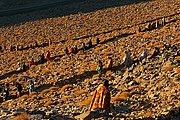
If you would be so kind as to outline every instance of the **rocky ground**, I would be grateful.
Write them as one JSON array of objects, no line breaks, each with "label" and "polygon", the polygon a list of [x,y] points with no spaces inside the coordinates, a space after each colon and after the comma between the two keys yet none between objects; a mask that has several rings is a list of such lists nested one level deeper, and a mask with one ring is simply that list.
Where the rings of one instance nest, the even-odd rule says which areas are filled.
[{"label": "rocky ground", "polygon": [[[78,115],[87,111],[90,103],[93,92],[102,80],[99,80],[96,72],[97,60],[102,60],[104,64],[103,78],[108,79],[110,83],[112,110],[111,119],[180,119],[179,112],[180,114],[180,84],[180,71],[179,64],[180,58],[179,54],[180,40],[180,17],[179,13],[180,3],[178,0],[169,1],[169,0],[152,1],[106,9],[88,13],[81,13],[73,15],[55,18],[49,18],[7,27],[1,27],[1,45],[9,46],[10,44],[22,46],[26,49],[10,52],[8,50],[1,52],[0,69],[0,84],[10,83],[11,93],[11,99],[0,104],[1,114],[0,119],[12,118],[19,119],[28,117],[32,119],[49,119],[50,117],[56,119],[73,119]],[[148,58],[136,66],[134,64],[131,68],[126,69],[121,66],[124,51],[128,49],[133,53],[132,58],[139,57],[144,47],[148,48],[149,52],[149,56],[152,54],[154,45],[161,49],[161,55],[154,58]],[[31,66],[26,72],[16,72],[17,67],[17,62],[27,62],[32,56],[37,62],[41,53],[49,50],[54,60],[41,64]],[[81,41],[87,42],[90,37],[94,44],[97,37],[101,39],[101,44],[97,45],[90,49],[84,52],[80,51],[76,54],[64,55],[63,49],[67,46],[77,45],[79,49]],[[161,22],[161,17],[165,17],[167,24],[151,31],[137,32],[138,25],[142,29],[149,23],[157,21]],[[43,47],[28,48],[29,44],[35,45],[32,40],[37,40],[40,45],[43,41],[46,42],[51,39],[55,42],[50,46],[47,45]],[[17,91],[14,86],[14,81],[19,81],[23,86],[24,95],[17,98],[16,93]],[[30,79],[35,80],[36,91],[28,95],[28,83]],[[107,58],[109,55],[113,60],[113,70],[106,70]],[[168,50],[163,47],[166,44],[171,46]],[[16,116],[21,113],[25,113],[20,116]]]}]

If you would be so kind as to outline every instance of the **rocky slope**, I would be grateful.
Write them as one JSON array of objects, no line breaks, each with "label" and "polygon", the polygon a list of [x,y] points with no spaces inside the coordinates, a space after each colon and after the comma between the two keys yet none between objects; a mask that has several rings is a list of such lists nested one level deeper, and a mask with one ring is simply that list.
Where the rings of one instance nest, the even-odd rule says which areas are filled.
[{"label": "rocky slope", "polygon": [[[89,13],[83,13],[57,18],[45,19],[13,26],[0,28],[1,34],[1,46],[6,45],[19,45],[29,49],[26,49],[12,52],[6,51],[1,52],[1,61],[0,72],[1,84],[10,83],[11,93],[12,99],[0,104],[1,112],[1,119],[9,117],[11,118],[24,111],[32,116],[24,115],[24,117],[31,117],[31,119],[56,118],[74,119],[76,115],[87,111],[93,92],[101,82],[95,70],[97,66],[96,63],[100,58],[106,66],[107,60],[107,56],[111,56],[113,60],[113,70],[108,70],[104,66],[103,78],[110,80],[112,111],[112,118],[121,119],[119,118],[134,119],[178,119],[179,109],[180,103],[179,99],[180,93],[180,84],[179,80],[180,76],[179,60],[180,28],[180,15],[178,14],[180,6],[180,2],[176,0],[171,1],[167,0],[152,1],[112,8]],[[150,56],[152,54],[154,46],[158,46],[163,53],[155,58],[146,59],[136,66],[132,66],[130,69],[126,69],[121,66],[123,53],[127,49],[131,50],[133,54],[133,58],[139,57],[144,47],[148,48]],[[14,72],[17,68],[17,62],[27,62],[29,58],[34,57],[35,61],[38,61],[38,57],[42,52],[49,50],[55,59],[42,64],[31,66],[26,72]],[[82,41],[86,42],[91,37],[94,45],[97,37],[101,40],[100,44],[84,52],[80,51],[76,54],[64,55],[63,49],[67,46],[75,45],[79,48]],[[148,23],[155,22],[156,18],[160,23],[162,17],[166,17],[167,25],[150,31],[136,32],[138,25],[142,30]],[[47,42],[50,38],[55,42],[50,46],[28,48],[29,44],[34,45],[32,40],[37,40],[40,45],[43,41]],[[24,85],[23,89],[24,95],[18,98],[14,97],[17,91],[13,84],[16,80]],[[36,91],[28,95],[28,83],[30,78],[35,80]],[[171,47],[167,50],[163,46],[168,43]],[[65,40],[65,42],[60,41]]]}]

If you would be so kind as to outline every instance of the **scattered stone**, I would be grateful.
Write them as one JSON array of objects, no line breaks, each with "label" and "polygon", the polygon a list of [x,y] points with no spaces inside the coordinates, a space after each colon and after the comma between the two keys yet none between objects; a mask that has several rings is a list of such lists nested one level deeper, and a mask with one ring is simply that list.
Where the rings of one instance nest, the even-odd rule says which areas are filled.
[{"label": "scattered stone", "polygon": [[[179,61],[179,35],[173,33],[179,29],[179,21],[170,22],[168,19],[178,18],[177,14],[168,16],[168,13],[172,13],[179,9],[177,0],[170,1],[166,0],[155,1],[133,4],[116,8],[105,9],[87,14],[82,13],[75,15],[60,17],[56,19],[52,18],[40,21],[25,23],[20,25],[2,28],[2,49],[0,62],[1,72],[0,78],[7,77],[0,80],[0,85],[6,83],[10,83],[10,100],[3,102],[0,96],[0,119],[8,119],[8,117],[26,112],[31,114],[30,119],[69,119],[73,116],[78,116],[81,112],[82,118],[87,118],[96,117],[91,113],[87,113],[89,104],[85,104],[78,106],[80,102],[84,101],[89,103],[86,98],[91,98],[97,86],[103,82],[98,78],[100,77],[95,70],[96,68],[95,59],[101,59],[104,64],[108,55],[113,59],[113,66],[111,71],[104,69],[101,77],[110,80],[110,84],[113,107],[111,107],[115,119],[157,119],[159,118],[170,119],[179,114],[179,112],[172,112],[176,106],[179,110],[180,102],[180,91],[179,84],[180,80]],[[100,37],[102,44],[76,54],[72,54],[61,57],[61,50],[70,45],[80,45],[80,42],[86,42],[86,34],[91,36],[93,44],[96,37]],[[28,70],[23,72],[19,71],[12,72],[17,69],[17,62],[25,62],[27,58],[33,57],[35,61],[39,61],[39,55],[48,49],[55,59],[41,64],[31,66]],[[165,27],[146,31],[143,30],[145,24],[141,24],[142,20],[150,24],[155,22],[150,19],[157,16],[162,17],[167,15]],[[122,65],[119,65],[122,61],[120,52],[130,49],[132,53],[132,58],[136,63],[126,70]],[[16,98],[17,91],[12,83],[17,81],[23,84],[23,96]],[[149,57],[138,63],[139,54],[143,47],[148,47]],[[37,94],[28,94],[28,81],[35,78],[35,85]],[[154,46],[158,46],[161,50],[160,53],[167,52],[165,55],[159,55],[153,58],[150,56]],[[18,51],[8,52],[10,42],[13,46],[17,43],[21,43],[22,48],[16,49]],[[38,44],[45,43],[38,47],[29,44],[29,40],[33,38],[38,40]],[[46,42],[44,38],[53,38],[53,42],[52,46],[47,47]],[[76,96],[73,94],[79,90],[86,90],[87,92]],[[139,22],[138,27],[143,28],[136,34],[134,34],[136,26]],[[60,87],[71,84],[71,87],[60,91]],[[71,38],[85,37],[85,39],[71,40]],[[168,49],[162,48],[163,44],[169,44]],[[144,111],[152,107],[152,109],[150,113]],[[101,24],[101,19],[109,24]],[[59,44],[60,39],[67,41]],[[115,20],[120,21],[120,24],[114,23]],[[81,19],[83,16],[82,25],[79,24]],[[89,23],[84,20],[89,20],[91,24],[83,25]],[[103,31],[114,30],[109,33]],[[7,49],[5,49],[4,43],[7,44]],[[23,29],[25,25],[29,29]],[[13,30],[17,34],[11,34]],[[142,5],[144,9],[139,9]],[[148,15],[154,10],[152,15]],[[53,84],[58,87],[52,87]],[[44,106],[45,102],[49,104]],[[97,116],[97,119],[103,119]],[[134,13],[138,13],[134,17]],[[92,31],[95,27],[96,31]],[[116,29],[118,28],[126,28],[124,29]],[[58,29],[61,31],[59,35]],[[119,18],[114,19],[114,16]],[[82,29],[84,25],[86,28]],[[16,110],[13,109],[20,108]]]}]

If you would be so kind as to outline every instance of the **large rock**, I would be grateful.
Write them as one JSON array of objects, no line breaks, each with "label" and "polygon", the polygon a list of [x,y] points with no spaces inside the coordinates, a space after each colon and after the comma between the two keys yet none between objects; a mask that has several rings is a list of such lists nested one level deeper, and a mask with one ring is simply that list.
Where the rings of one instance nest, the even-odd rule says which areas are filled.
[{"label": "large rock", "polygon": [[30,120],[42,120],[43,116],[44,115],[38,114],[34,114],[36,115],[30,115]]},{"label": "large rock", "polygon": [[19,108],[16,110],[16,114],[18,114],[26,112],[27,111],[23,108]]},{"label": "large rock", "polygon": [[96,112],[91,111],[87,111],[87,112],[81,114],[77,116],[75,116],[75,119],[86,120],[91,120],[93,118],[98,118],[99,114]]},{"label": "large rock", "polygon": [[138,85],[140,83],[138,83],[134,80],[130,81],[128,84],[129,86]]}]

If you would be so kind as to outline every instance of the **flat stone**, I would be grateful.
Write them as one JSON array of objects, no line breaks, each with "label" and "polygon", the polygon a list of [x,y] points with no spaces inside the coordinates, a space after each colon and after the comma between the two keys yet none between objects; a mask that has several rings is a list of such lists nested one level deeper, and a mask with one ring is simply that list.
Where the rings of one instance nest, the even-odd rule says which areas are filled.
[{"label": "flat stone", "polygon": [[34,115],[30,115],[30,120],[41,120],[43,117],[44,116],[40,114],[36,114]]},{"label": "flat stone", "polygon": [[20,108],[16,110],[16,113],[22,113],[26,111],[24,108]]},{"label": "flat stone", "polygon": [[97,118],[99,116],[96,112],[88,111],[86,112],[81,114],[77,116],[75,116],[76,119],[87,120],[91,120],[93,118]]},{"label": "flat stone", "polygon": [[51,111],[47,111],[47,112],[45,113],[47,117],[48,116],[53,113]]},{"label": "flat stone", "polygon": [[128,85],[132,86],[133,85],[137,85],[139,84],[135,81],[133,80],[129,82]]}]

